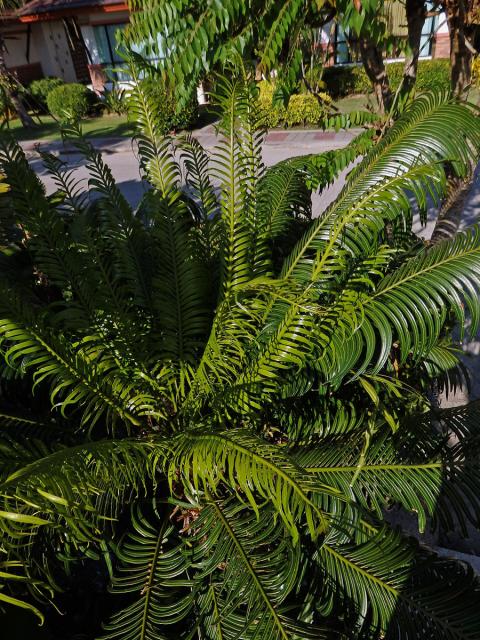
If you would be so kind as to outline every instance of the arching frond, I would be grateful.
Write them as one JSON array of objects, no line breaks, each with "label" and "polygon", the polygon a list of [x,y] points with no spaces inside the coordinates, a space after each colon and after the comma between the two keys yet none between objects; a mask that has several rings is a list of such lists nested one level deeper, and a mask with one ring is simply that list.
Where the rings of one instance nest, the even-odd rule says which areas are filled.
[{"label": "arching frond", "polygon": [[[480,585],[471,568],[466,565],[447,560],[440,560],[425,551],[419,551],[416,541],[404,539],[398,534],[384,528],[375,533],[365,533],[363,540],[356,543],[331,543],[328,539],[319,549],[316,556],[324,576],[324,592],[322,598],[326,611],[332,611],[332,597],[347,614],[347,627],[360,638],[385,637],[396,639],[438,636],[449,640],[472,639],[478,634],[479,626],[477,607]],[[448,585],[444,594],[440,595],[438,586],[441,582]],[[463,603],[458,609],[451,605],[454,601]]]},{"label": "arching frond", "polygon": [[81,544],[98,539],[109,523],[115,519],[121,509],[125,496],[146,491],[146,483],[155,477],[152,446],[148,441],[128,440],[115,441],[107,440],[66,448],[57,446],[48,452],[43,449],[38,451],[39,456],[33,460],[25,460],[25,464],[0,482],[1,502],[0,528],[4,542],[36,536],[38,527],[47,527],[53,530],[66,526],[75,532],[72,538],[73,544]]},{"label": "arching frond", "polygon": [[[409,215],[410,202],[403,193],[407,190],[413,192],[421,211],[425,207],[427,194],[438,198],[444,190],[446,182],[440,161],[450,161],[459,174],[465,173],[470,165],[472,150],[478,148],[480,132],[478,120],[468,107],[448,100],[438,94],[428,94],[417,99],[392,128],[381,142],[351,173],[344,189],[335,203],[315,223],[299,243],[284,266],[283,275],[309,280],[323,277],[332,253],[338,245],[354,252],[361,251],[363,246],[370,246],[384,229],[387,220],[393,221],[401,215]],[[462,134],[454,141],[448,133],[447,121]],[[430,136],[435,130],[435,137]]]},{"label": "arching frond", "polygon": [[465,322],[465,306],[470,314],[472,336],[477,329],[480,317],[477,292],[480,281],[479,259],[480,255],[480,228],[476,226],[466,232],[424,251],[417,256],[407,261],[397,270],[383,279],[372,297],[358,300],[358,313],[362,319],[357,325],[367,348],[367,354],[359,370],[364,371],[377,353],[377,360],[372,370],[378,372],[385,363],[394,339],[398,339],[402,363],[410,355],[417,359],[428,354],[439,337],[449,310],[453,310],[463,333]]},{"label": "arching frond", "polygon": [[[175,624],[182,620],[191,616],[198,588],[195,583],[189,576],[189,570],[192,565],[193,554],[179,538],[167,514],[163,520],[152,525],[137,506],[132,509],[132,530],[119,549],[118,556],[122,563],[118,577],[114,578],[111,591],[116,594],[135,594],[135,599],[132,604],[112,616],[109,622],[104,625],[106,633],[102,635],[102,639],[137,640],[173,640]],[[176,637],[186,637],[186,633]]]},{"label": "arching frond", "polygon": [[50,153],[42,152],[41,155],[44,165],[52,177],[57,187],[62,198],[60,208],[62,212],[77,214],[81,214],[87,205],[86,200],[86,193],[81,182],[74,177],[74,170],[68,168],[67,164],[58,157]]},{"label": "arching frond", "polygon": [[[192,482],[195,491],[204,490],[217,493],[223,481],[227,481],[245,496],[245,501],[258,514],[260,503],[258,497],[270,501],[292,536],[294,543],[298,541],[300,523],[305,519],[310,535],[315,538],[328,527],[328,522],[323,512],[316,507],[311,497],[311,479],[294,462],[271,445],[249,433],[238,430],[231,432],[206,433],[202,430],[183,433],[175,445],[173,457],[170,462],[169,482],[173,483],[176,475],[180,473],[186,483]],[[326,486],[318,489],[329,491]]]}]

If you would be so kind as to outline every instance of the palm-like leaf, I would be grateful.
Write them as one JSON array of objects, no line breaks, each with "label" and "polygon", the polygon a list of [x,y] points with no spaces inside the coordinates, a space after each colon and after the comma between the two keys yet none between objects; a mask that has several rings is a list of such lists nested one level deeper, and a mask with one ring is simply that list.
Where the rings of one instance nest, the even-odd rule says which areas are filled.
[{"label": "palm-like leaf", "polygon": [[[44,597],[60,570],[88,557],[119,565],[112,589],[126,599],[104,628],[107,637],[114,639],[290,640],[342,634],[354,638],[476,638],[480,632],[477,582],[463,565],[440,560],[386,525],[385,509],[394,504],[417,514],[422,531],[429,523],[444,529],[478,526],[480,512],[478,407],[431,413],[425,390],[440,377],[458,383],[452,329],[479,326],[480,231],[477,227],[431,248],[412,236],[412,206],[424,210],[428,197],[438,202],[445,192],[445,163],[463,176],[480,149],[480,125],[472,109],[445,96],[424,96],[378,141],[367,131],[344,150],[289,160],[267,170],[261,160],[262,129],[252,79],[244,72],[218,83],[221,142],[212,159],[191,137],[180,141],[178,155],[172,140],[160,137],[154,105],[138,84],[130,96],[130,110],[139,123],[138,144],[142,173],[152,186],[136,212],[125,202],[101,156],[72,128],[66,132],[86,158],[94,200],[83,197],[68,168],[47,154],[43,159],[59,191],[50,198],[12,140],[1,143],[0,166],[11,189],[1,195],[9,248],[3,252],[0,309],[0,400],[5,418],[0,431],[1,545],[33,596]],[[350,173],[340,197],[318,219],[311,219],[311,191],[323,189],[360,154],[365,157]],[[14,384],[26,390],[22,412]]]}]

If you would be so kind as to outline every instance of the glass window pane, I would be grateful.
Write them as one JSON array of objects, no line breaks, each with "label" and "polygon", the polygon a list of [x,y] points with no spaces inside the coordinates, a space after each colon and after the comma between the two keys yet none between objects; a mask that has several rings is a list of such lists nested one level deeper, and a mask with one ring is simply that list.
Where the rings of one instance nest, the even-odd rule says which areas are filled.
[{"label": "glass window pane", "polygon": [[99,55],[100,61],[103,64],[110,64],[112,63],[107,37],[107,33],[104,26],[94,26],[94,33]]},{"label": "glass window pane", "polygon": [[116,24],[114,25],[108,25],[107,28],[108,37],[110,42],[111,48],[113,54],[113,58],[115,62],[122,62],[123,58],[119,54],[123,48],[119,44],[118,38],[121,34],[121,33],[125,28],[126,24]]},{"label": "glass window pane", "polygon": [[348,46],[346,42],[337,42],[336,53],[336,62],[339,63],[347,63],[349,60],[349,51]]}]

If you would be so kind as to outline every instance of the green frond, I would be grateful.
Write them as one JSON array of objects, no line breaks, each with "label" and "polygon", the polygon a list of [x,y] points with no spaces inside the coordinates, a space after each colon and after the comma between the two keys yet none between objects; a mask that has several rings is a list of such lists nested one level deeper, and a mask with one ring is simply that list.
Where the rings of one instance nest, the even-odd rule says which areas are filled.
[{"label": "green frond", "polygon": [[0,141],[0,168],[9,186],[9,191],[5,195],[12,204],[16,218],[15,222],[23,224],[34,223],[34,218],[39,208],[45,207],[47,202],[45,188],[42,182],[30,167],[23,150],[13,137],[2,135]]},{"label": "green frond", "polygon": [[67,163],[51,153],[41,152],[40,154],[45,167],[52,177],[58,189],[58,193],[62,199],[59,208],[62,212],[81,215],[87,206],[87,197],[80,180],[75,179],[73,169],[68,169]]},{"label": "green frond", "polygon": [[215,157],[212,161],[213,173],[220,184],[220,205],[222,229],[221,251],[222,261],[221,294],[227,297],[237,288],[249,280],[252,272],[251,255],[252,236],[247,214],[244,208],[247,198],[243,183],[252,176],[245,176],[242,165],[245,155],[239,137],[239,124],[240,114],[247,108],[242,105],[249,99],[245,97],[245,87],[242,79],[236,77],[231,81],[220,78],[215,97],[216,102],[222,109],[222,118],[219,125],[219,130],[223,137],[216,149]]},{"label": "green frond", "polygon": [[[250,505],[254,512],[258,514],[262,500],[269,500],[292,536],[294,543],[298,542],[301,523],[306,522],[310,534],[314,539],[327,528],[328,522],[324,513],[316,507],[311,496],[311,478],[285,454],[255,435],[246,431],[238,430],[221,432],[189,431],[178,436],[170,463],[169,478],[172,485],[179,472],[187,485],[191,483],[195,494],[203,490],[217,494],[224,481],[236,489],[237,495],[243,494],[245,503]],[[319,491],[330,490],[326,487],[319,487]]]},{"label": "green frond", "polygon": [[324,129],[334,129],[337,131],[341,129],[348,129],[352,127],[357,127],[378,122],[379,118],[378,113],[367,111],[361,110],[363,111],[356,111],[345,113],[341,113],[330,115],[324,120]]},{"label": "green frond", "polygon": [[[477,460],[465,460],[465,445],[449,446],[447,441],[436,433],[433,425],[425,417],[421,422],[426,426],[421,432],[417,429],[414,437],[401,426],[399,435],[393,442],[387,431],[374,436],[366,449],[363,434],[356,434],[321,440],[318,444],[296,452],[294,457],[306,472],[316,475],[320,484],[330,486],[377,517],[382,518],[382,510],[395,503],[399,504],[406,510],[416,514],[418,518],[419,530],[424,532],[429,518],[433,528],[440,523],[442,530],[454,529],[459,523],[462,530],[466,530],[466,523],[471,522],[476,525],[480,520],[480,503],[477,497],[479,487],[477,477],[479,464]],[[443,490],[448,478],[448,491]]]},{"label": "green frond", "polygon": [[51,384],[50,403],[60,407],[62,415],[71,408],[82,407],[82,423],[92,428],[102,416],[113,426],[118,420],[138,426],[141,422],[140,416],[160,414],[153,408],[156,403],[151,395],[141,390],[143,383],[141,376],[134,381],[121,374],[116,363],[109,355],[97,350],[94,345],[90,350],[88,342],[70,345],[63,336],[56,336],[50,329],[41,327],[35,307],[29,306],[4,283],[0,283],[2,295],[0,306],[0,337],[9,344],[4,357],[7,362],[20,365],[26,370],[33,369],[35,387],[46,380]]},{"label": "green frond", "polygon": [[62,130],[63,135],[71,141],[87,161],[86,167],[90,174],[89,185],[90,189],[99,196],[95,204],[97,215],[97,219],[104,241],[110,252],[110,263],[114,266],[116,279],[121,280],[124,291],[124,296],[133,296],[133,301],[138,305],[148,309],[151,307],[150,290],[149,285],[145,277],[145,271],[142,259],[148,240],[148,236],[139,219],[135,217],[131,208],[117,186],[110,169],[103,161],[101,153],[94,148],[91,143],[83,138],[79,125],[71,125]]},{"label": "green frond", "polygon": [[185,182],[192,194],[200,211],[198,218],[201,222],[206,222],[216,215],[219,211],[219,207],[215,189],[208,173],[209,167],[209,156],[198,140],[190,134],[185,134],[179,141],[178,146],[181,152],[181,159],[184,163],[185,167]]},{"label": "green frond", "polygon": [[186,638],[185,634],[174,636],[175,625],[180,621],[191,616],[198,588],[195,583],[189,576],[193,554],[179,537],[167,514],[163,520],[152,525],[137,506],[132,508],[131,531],[119,548],[117,555],[121,563],[118,576],[113,579],[111,592],[115,594],[135,594],[135,599],[129,606],[113,615],[108,623],[103,626],[106,633],[102,635],[102,639],[135,640],[168,640],[181,637]]},{"label": "green frond", "polygon": [[480,311],[477,292],[480,281],[480,228],[476,226],[450,240],[431,248],[427,248],[417,256],[406,261],[399,269],[383,278],[372,296],[358,299],[356,312],[361,318],[357,325],[367,348],[367,353],[360,367],[356,364],[357,373],[364,371],[377,355],[372,371],[377,372],[384,366],[394,339],[398,339],[402,363],[411,355],[417,359],[430,353],[440,335],[450,309],[454,312],[462,332],[465,325],[465,308],[469,313],[472,335],[476,332],[480,318]]},{"label": "green frond", "polygon": [[129,68],[132,75],[133,84],[128,96],[128,109],[130,118],[135,124],[137,130],[136,139],[140,161],[140,165],[145,177],[164,200],[170,204],[178,200],[180,194],[179,187],[180,169],[173,155],[172,140],[161,131],[160,122],[158,111],[161,107],[142,87],[138,66],[134,63],[137,58],[133,57]]},{"label": "green frond", "polygon": [[[283,272],[284,277],[294,276],[309,281],[324,277],[331,257],[338,247],[356,254],[372,245],[383,231],[387,221],[393,222],[401,217],[410,216],[411,205],[405,191],[412,192],[421,211],[425,209],[427,194],[437,200],[444,191],[446,183],[441,161],[449,161],[460,175],[465,174],[480,143],[480,125],[472,110],[439,94],[428,94],[418,98],[395,124],[382,140],[351,173],[343,190],[336,202],[312,225],[284,265]],[[458,139],[448,134],[452,127],[459,133]]]},{"label": "green frond", "polygon": [[[325,637],[325,630],[319,626],[305,624],[295,619],[295,607],[289,606],[288,597],[296,588],[301,569],[300,549],[292,546],[283,528],[275,519],[268,509],[262,509],[262,516],[259,520],[250,512],[246,512],[243,505],[232,499],[221,501],[210,499],[195,521],[195,532],[192,537],[194,559],[201,562],[200,567],[202,574],[210,576],[209,590],[199,601],[206,616],[203,626],[213,640],[233,640],[238,637],[259,637],[274,640],[287,640],[298,635],[306,640]],[[268,560],[263,552],[268,544],[269,549]]]},{"label": "green frond", "polygon": [[165,210],[161,208],[151,216],[152,234],[155,240],[159,258],[158,263],[152,275],[152,302],[155,315],[155,329],[158,333],[157,343],[153,348],[164,360],[194,363],[207,339],[212,312],[210,307],[211,291],[208,281],[208,273],[204,263],[195,257],[195,231],[189,216],[178,211]]},{"label": "green frond", "polygon": [[0,560],[0,612],[3,604],[16,607],[30,612],[37,618],[39,625],[43,625],[45,617],[38,607],[31,603],[7,593],[9,586],[16,586],[23,584],[27,584],[30,592],[38,599],[42,598],[44,601],[48,588],[45,584],[38,580],[32,578],[25,566],[20,561],[8,560],[4,561]]},{"label": "green frond", "polygon": [[[478,634],[480,627],[478,608],[479,582],[468,565],[449,560],[439,560],[432,554],[418,547],[416,541],[402,538],[399,534],[382,527],[377,533],[363,533],[364,540],[356,543],[336,543],[327,539],[317,552],[316,557],[324,577],[324,589],[321,599],[323,613],[330,613],[337,608],[346,614],[347,629],[354,632],[356,637],[372,639],[386,637],[394,639],[416,638],[420,632],[426,637],[435,637],[447,640],[473,640]],[[444,593],[440,591],[439,584],[446,586]],[[462,603],[458,608],[455,603]]]},{"label": "green frond", "polygon": [[81,444],[68,448],[57,446],[46,453],[44,446],[38,453],[43,455],[32,461],[27,460],[0,483],[0,528],[5,545],[9,539],[12,545],[28,537],[35,538],[39,527],[47,527],[54,532],[65,527],[72,531],[71,543],[76,546],[100,540],[121,511],[125,496],[146,492],[146,483],[155,479],[155,470],[153,463],[155,450],[149,441],[129,440],[108,440]]}]

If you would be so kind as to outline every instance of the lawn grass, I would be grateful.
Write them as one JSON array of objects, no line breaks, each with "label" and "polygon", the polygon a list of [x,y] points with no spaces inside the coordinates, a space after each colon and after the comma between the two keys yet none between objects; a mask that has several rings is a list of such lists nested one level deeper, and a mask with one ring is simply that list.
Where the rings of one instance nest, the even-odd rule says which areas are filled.
[{"label": "lawn grass", "polygon": [[341,113],[347,113],[355,111],[363,111],[372,109],[376,112],[377,104],[373,94],[357,94],[355,95],[347,96],[343,98],[336,100],[334,104],[338,108]]},{"label": "lawn grass", "polygon": [[[106,138],[111,137],[130,137],[132,134],[132,125],[127,122],[126,116],[110,115],[106,115],[99,117],[86,119],[81,122],[84,134],[88,137]],[[34,129],[24,129],[18,119],[10,121],[9,125],[9,129],[18,141],[57,141],[61,140],[60,129],[58,123],[49,115],[34,118],[37,125]]]}]

